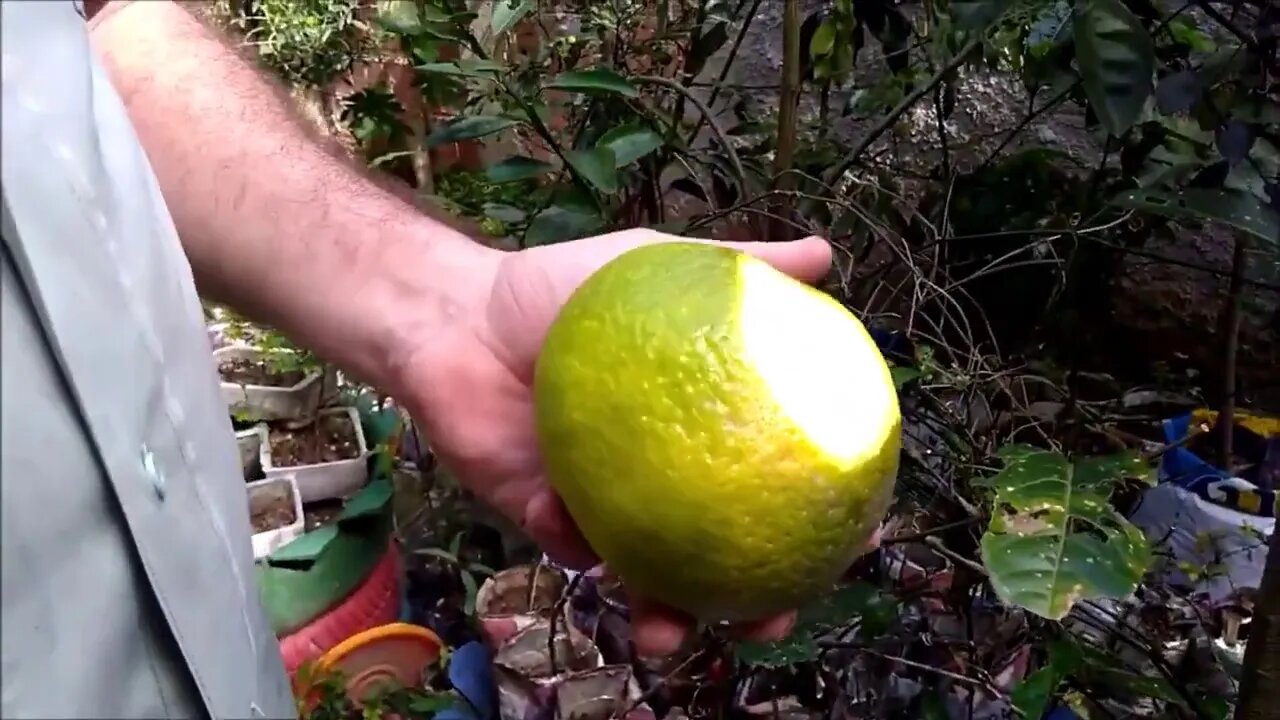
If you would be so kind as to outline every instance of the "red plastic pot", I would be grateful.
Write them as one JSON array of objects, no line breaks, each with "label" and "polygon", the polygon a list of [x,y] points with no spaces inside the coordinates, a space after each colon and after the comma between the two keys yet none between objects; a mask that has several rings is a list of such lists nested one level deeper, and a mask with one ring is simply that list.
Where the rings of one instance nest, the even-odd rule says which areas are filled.
[{"label": "red plastic pot", "polygon": [[375,627],[395,622],[400,614],[402,577],[398,546],[392,541],[387,551],[359,586],[338,604],[318,616],[302,628],[279,638],[280,647],[287,671],[292,677],[303,663],[316,659],[348,638]]}]

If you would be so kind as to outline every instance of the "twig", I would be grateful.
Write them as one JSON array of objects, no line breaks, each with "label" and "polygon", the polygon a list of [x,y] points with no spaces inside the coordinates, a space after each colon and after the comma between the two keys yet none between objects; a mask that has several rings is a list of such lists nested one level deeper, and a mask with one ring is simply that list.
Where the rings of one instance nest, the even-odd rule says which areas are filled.
[{"label": "twig", "polygon": [[[745,16],[719,74],[719,76],[713,86],[707,102],[708,107],[714,105],[733,65],[737,55],[759,7],[763,0],[754,0]],[[707,115],[701,115],[696,123],[689,142],[691,146],[701,130],[704,123],[707,119]],[[769,90],[777,89],[776,86],[737,86],[738,89]],[[690,85],[698,85],[698,83],[690,83]]]},{"label": "twig", "polygon": [[[800,0],[785,0],[783,32],[783,64],[781,72],[779,100],[780,104],[773,168],[773,190],[790,190],[792,177],[786,172],[792,168],[796,137],[797,114],[800,88]],[[791,217],[792,204],[790,198],[784,195],[776,197],[772,210],[775,215],[785,218]],[[782,240],[787,235],[785,223],[774,220],[770,225],[768,239]]]},{"label": "twig", "polygon": [[[554,606],[550,618],[550,627],[548,637],[548,644],[549,662],[552,675],[560,673],[557,667],[556,648],[557,620],[575,591],[584,574],[580,573],[574,576],[566,586],[557,602]],[[572,636],[569,643],[572,648]]]},{"label": "twig", "polygon": [[985,567],[949,549],[945,545],[939,538],[932,536],[928,536],[923,539],[924,543],[931,549],[940,555],[973,571],[984,577],[988,577],[988,572]]},{"label": "twig", "polygon": [[1165,444],[1159,447],[1140,455],[1141,462],[1150,462],[1159,458],[1169,451],[1176,448],[1187,444],[1193,439],[1205,431],[1199,426],[1192,426],[1188,431],[1186,435],[1174,441]]},{"label": "twig", "polygon": [[1231,20],[1223,15],[1206,0],[1195,0],[1195,5],[1203,11],[1208,17],[1216,22],[1236,37],[1252,51],[1262,56],[1261,48],[1254,37],[1238,26]]},{"label": "twig", "polygon": [[[1116,244],[1091,235],[1090,240],[1105,247],[1121,252],[1149,259],[1166,264],[1198,271],[1220,277],[1231,277],[1231,273],[1211,267],[1170,257],[1162,254]],[[1273,291],[1280,291],[1280,284],[1273,283],[1246,277],[1240,279],[1242,284]]]},{"label": "twig", "polygon": [[1031,111],[1010,131],[997,147],[992,151],[978,168],[980,170],[984,169],[1027,127],[1037,118],[1044,113],[1055,107],[1067,97],[1082,81],[1076,80],[1046,102],[1042,106]]},{"label": "twig", "polygon": [[971,39],[943,66],[924,83],[906,97],[871,129],[838,164],[829,171],[824,178],[828,184],[836,184],[839,180],[860,158],[862,154],[908,110],[917,102],[936,87],[950,73],[962,65],[970,54],[980,46],[986,29]]},{"label": "twig", "polygon": [[1241,302],[1242,280],[1247,259],[1248,236],[1244,233],[1237,233],[1235,238],[1231,274],[1225,311],[1223,316],[1222,329],[1224,346],[1222,387],[1223,393],[1217,425],[1221,433],[1221,467],[1228,468],[1232,465],[1233,445],[1233,432],[1236,391],[1236,371],[1241,315]]},{"label": "twig", "polygon": [[887,661],[899,663],[912,668],[936,674],[964,684],[974,686],[985,690],[996,697],[1003,697],[1003,693],[989,683],[982,680],[911,660],[898,656],[886,654],[860,644],[851,642],[818,640],[819,648],[830,650],[849,650],[869,654]]},{"label": "twig", "polygon": [[628,715],[642,704],[652,699],[660,690],[664,688],[671,679],[698,659],[707,653],[707,649],[704,648],[693,653],[642,693],[621,716],[625,718]]},{"label": "twig", "polygon": [[659,85],[674,91],[692,103],[706,119],[723,149],[732,169],[736,176],[734,180],[738,186],[741,196],[745,197],[747,193],[745,172],[738,156],[723,129],[715,119],[707,105],[694,95],[690,90],[679,83],[664,77],[645,75],[629,78],[634,82]]},{"label": "twig", "polygon": [[898,535],[882,539],[880,544],[882,547],[902,543],[919,541],[951,530],[976,524],[983,519],[979,516],[974,516],[966,519],[941,525],[919,532]]}]

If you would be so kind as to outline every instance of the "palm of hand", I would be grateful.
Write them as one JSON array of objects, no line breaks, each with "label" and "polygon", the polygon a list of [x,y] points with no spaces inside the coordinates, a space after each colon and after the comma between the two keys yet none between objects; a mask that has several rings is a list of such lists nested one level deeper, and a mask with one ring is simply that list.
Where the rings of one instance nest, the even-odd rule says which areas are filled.
[{"label": "palm of hand", "polygon": [[[549,555],[574,568],[587,569],[598,561],[543,476],[535,433],[532,385],[535,361],[548,329],[564,301],[594,270],[624,251],[643,244],[683,239],[639,229],[508,254],[499,261],[488,296],[473,307],[480,316],[467,324],[471,330],[453,350],[449,368],[435,370],[446,382],[424,381],[416,386],[440,388],[432,397],[422,399],[425,430],[435,453],[471,490],[521,526]],[[830,248],[821,240],[812,239],[790,243],[741,243],[734,246],[757,255],[799,279],[811,281],[823,275],[830,263]],[[646,603],[642,598],[631,598],[635,641],[642,652],[669,653],[681,642],[691,623],[675,611]],[[792,617],[771,618],[744,630],[751,636],[774,637],[786,632]]]}]

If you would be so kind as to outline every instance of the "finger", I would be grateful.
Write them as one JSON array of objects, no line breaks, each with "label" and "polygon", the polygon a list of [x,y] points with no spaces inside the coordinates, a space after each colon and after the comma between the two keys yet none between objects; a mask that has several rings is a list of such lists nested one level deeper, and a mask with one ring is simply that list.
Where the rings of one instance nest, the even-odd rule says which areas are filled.
[{"label": "finger", "polygon": [[631,618],[632,638],[637,654],[643,657],[666,657],[674,654],[682,648],[690,636],[694,623],[688,616],[667,606],[637,597],[629,596],[628,602]]},{"label": "finger", "polygon": [[565,507],[561,498],[548,487],[542,487],[534,492],[526,505],[523,529],[556,563],[577,571],[585,571],[598,564],[599,560]]},{"label": "finger", "polygon": [[866,552],[871,552],[879,548],[881,544],[882,538],[883,525],[879,525],[876,529],[869,540],[866,547]]},{"label": "finger", "polygon": [[765,242],[759,241],[727,241],[671,235],[642,228],[635,228],[598,236],[592,240],[599,255],[584,253],[573,259],[582,264],[571,274],[576,277],[585,278],[603,262],[637,246],[671,242],[691,242],[721,245],[745,252],[765,261],[785,273],[805,282],[814,283],[830,270],[832,259],[832,247],[825,239],[815,236],[792,241]]},{"label": "finger", "polygon": [[768,263],[783,272],[805,282],[813,283],[819,280],[829,271],[832,261],[832,250],[828,241],[816,236],[811,236],[800,240],[781,242],[727,242],[723,244],[743,251]]},{"label": "finger", "polygon": [[788,636],[795,625],[797,615],[796,611],[791,611],[758,621],[736,625],[733,633],[740,638],[756,642],[772,642],[780,640]]}]

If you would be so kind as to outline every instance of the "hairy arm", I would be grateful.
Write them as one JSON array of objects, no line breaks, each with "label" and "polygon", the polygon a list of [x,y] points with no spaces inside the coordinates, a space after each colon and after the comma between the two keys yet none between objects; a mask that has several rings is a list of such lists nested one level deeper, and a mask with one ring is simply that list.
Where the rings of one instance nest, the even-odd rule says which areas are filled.
[{"label": "hairy arm", "polygon": [[429,216],[325,146],[296,120],[281,89],[175,2],[90,2],[92,43],[125,104],[158,179],[202,296],[229,304],[249,316],[272,325],[356,375],[381,384],[394,384],[402,374],[404,335],[447,337],[450,326],[484,300],[499,252],[482,247],[443,220]]}]

